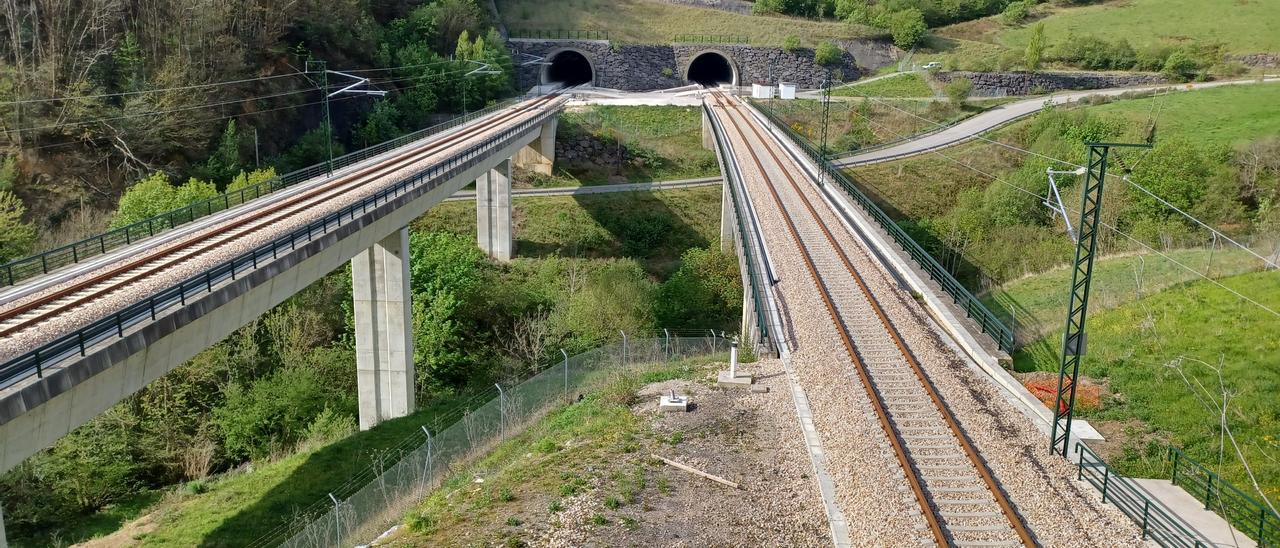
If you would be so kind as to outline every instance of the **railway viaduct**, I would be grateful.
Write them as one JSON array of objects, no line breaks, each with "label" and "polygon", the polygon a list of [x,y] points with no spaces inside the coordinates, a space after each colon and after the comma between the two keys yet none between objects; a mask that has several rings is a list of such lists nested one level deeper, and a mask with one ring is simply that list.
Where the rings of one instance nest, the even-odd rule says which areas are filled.
[{"label": "railway viaduct", "polygon": [[[114,313],[118,323],[95,335],[83,327],[50,334],[53,323],[16,328],[21,319],[7,316],[0,325],[9,341],[37,341],[24,353],[9,353],[0,375],[0,472],[8,470],[82,424],[348,261],[352,266],[360,424],[362,430],[388,419],[403,416],[415,409],[407,228],[409,222],[471,183],[476,184],[477,242],[487,255],[500,261],[512,258],[511,207],[511,173],[513,166],[550,174],[561,97],[543,97],[495,112],[455,129],[432,136],[243,205],[198,220],[142,242],[12,288],[0,296],[7,303],[37,298],[50,287],[157,250],[173,247],[188,238],[218,237],[233,220],[296,202],[292,215],[279,220],[292,231],[277,231],[270,243],[204,282],[188,283],[176,298],[143,298],[144,308],[127,307]],[[368,182],[381,189],[357,198],[323,189],[335,182],[355,188]],[[338,211],[326,210],[325,199],[350,204]],[[66,341],[69,330],[74,344],[59,346],[57,340]]]}]

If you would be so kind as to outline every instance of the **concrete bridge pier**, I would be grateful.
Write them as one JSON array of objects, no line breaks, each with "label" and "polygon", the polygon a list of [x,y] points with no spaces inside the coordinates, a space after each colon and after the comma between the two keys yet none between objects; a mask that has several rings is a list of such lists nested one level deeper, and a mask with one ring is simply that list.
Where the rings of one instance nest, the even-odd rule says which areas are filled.
[{"label": "concrete bridge pier", "polygon": [[351,261],[355,324],[360,429],[366,430],[385,420],[406,416],[415,410],[414,351],[412,333],[412,311],[409,266],[408,227],[398,230],[355,256]]},{"label": "concrete bridge pier", "polygon": [[480,248],[491,258],[504,262],[512,259],[513,255],[511,196],[512,162],[509,158],[476,179],[477,241]]},{"label": "concrete bridge pier", "polygon": [[515,167],[546,175],[552,175],[555,155],[555,143],[558,124],[558,118],[551,118],[541,126],[538,137],[533,141],[518,151],[514,157]]}]

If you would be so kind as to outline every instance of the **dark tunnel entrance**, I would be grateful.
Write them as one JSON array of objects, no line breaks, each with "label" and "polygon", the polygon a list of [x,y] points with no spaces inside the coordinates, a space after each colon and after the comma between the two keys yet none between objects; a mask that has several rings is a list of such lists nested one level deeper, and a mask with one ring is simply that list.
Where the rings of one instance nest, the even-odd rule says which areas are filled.
[{"label": "dark tunnel entrance", "polygon": [[704,85],[713,86],[725,83],[734,84],[734,72],[728,59],[719,53],[707,52],[696,57],[689,66],[686,80],[690,82]]},{"label": "dark tunnel entrance", "polygon": [[552,57],[545,73],[544,83],[558,83],[567,87],[591,83],[594,79],[592,66],[585,56],[575,51],[567,50],[556,54]]}]

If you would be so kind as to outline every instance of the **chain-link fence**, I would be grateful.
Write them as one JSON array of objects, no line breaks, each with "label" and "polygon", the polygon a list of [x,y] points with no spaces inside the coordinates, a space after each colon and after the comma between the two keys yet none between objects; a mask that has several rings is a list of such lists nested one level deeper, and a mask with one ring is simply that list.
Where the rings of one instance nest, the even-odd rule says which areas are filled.
[{"label": "chain-link fence", "polygon": [[495,386],[492,399],[452,417],[452,423],[433,420],[432,424],[449,424],[445,428],[432,432],[425,423],[420,433],[405,439],[399,446],[399,460],[391,464],[382,459],[336,490],[351,492],[346,496],[332,493],[301,512],[288,524],[268,532],[254,542],[254,546],[282,545],[292,547],[339,546],[370,539],[394,524],[413,503],[448,477],[458,463],[483,452],[522,429],[557,404],[572,401],[615,373],[651,364],[709,355],[726,351],[730,345],[723,335],[708,331],[703,337],[666,331],[639,338],[624,336],[623,340],[571,356],[565,353],[563,359],[541,369],[537,374],[514,386]]}]

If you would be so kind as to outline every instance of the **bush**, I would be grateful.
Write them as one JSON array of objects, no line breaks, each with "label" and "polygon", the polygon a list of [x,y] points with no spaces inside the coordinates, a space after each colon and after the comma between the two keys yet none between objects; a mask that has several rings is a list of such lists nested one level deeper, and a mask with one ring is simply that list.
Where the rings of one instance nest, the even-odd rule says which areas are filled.
[{"label": "bush", "polygon": [[920,10],[912,8],[895,13],[888,17],[888,28],[893,38],[894,44],[901,49],[910,49],[922,42],[928,31],[923,14]]},{"label": "bush", "polygon": [[301,366],[281,369],[255,382],[247,388],[236,382],[227,387],[225,403],[213,411],[213,420],[223,434],[225,451],[230,457],[238,459],[262,459],[301,440],[315,420],[326,408],[332,396],[330,389],[312,368]]},{"label": "bush", "polygon": [[1032,34],[1024,53],[1024,60],[1027,70],[1034,71],[1039,70],[1042,61],[1045,48],[1045,41],[1044,24],[1041,22],[1035,25],[1032,30]]},{"label": "bush", "polygon": [[783,45],[783,49],[789,53],[793,53],[800,48],[800,38],[795,35],[788,35],[784,40]]},{"label": "bush", "polygon": [[829,41],[823,41],[815,50],[814,62],[819,65],[828,67],[840,65],[842,60],[843,52],[837,45]]},{"label": "bush", "polygon": [[742,288],[736,257],[711,248],[692,248],[684,252],[679,269],[660,286],[656,315],[661,326],[673,328],[703,328],[732,329],[740,312]]},{"label": "bush", "polygon": [[1000,17],[1002,22],[1007,25],[1015,25],[1020,23],[1028,17],[1030,8],[1034,0],[1020,0],[1008,3]]},{"label": "bush", "polygon": [[953,104],[960,105],[967,100],[973,89],[973,85],[971,80],[967,78],[958,78],[953,80],[944,86],[944,92]]},{"label": "bush", "polygon": [[1179,49],[1170,54],[1163,65],[1161,72],[1165,77],[1175,81],[1187,81],[1196,77],[1199,67],[1195,60],[1183,50]]},{"label": "bush", "polygon": [[275,178],[277,174],[274,167],[267,167],[269,168],[255,170],[247,173],[242,171],[231,180],[226,189],[228,193],[254,186]]}]

